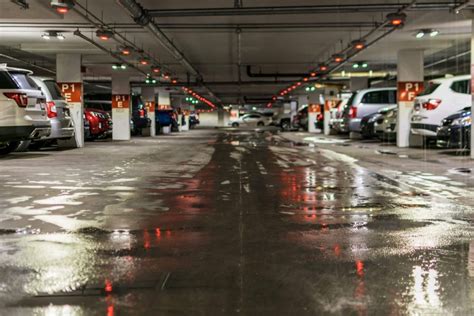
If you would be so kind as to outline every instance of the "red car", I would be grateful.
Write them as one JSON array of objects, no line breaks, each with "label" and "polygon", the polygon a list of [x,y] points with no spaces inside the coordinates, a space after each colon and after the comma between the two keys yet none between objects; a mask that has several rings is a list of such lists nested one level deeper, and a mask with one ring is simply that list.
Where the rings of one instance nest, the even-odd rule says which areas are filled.
[{"label": "red car", "polygon": [[109,113],[104,111],[90,108],[86,108],[84,112],[85,114],[85,118],[89,123],[89,139],[93,139],[104,138],[109,137],[112,131],[112,121]]}]

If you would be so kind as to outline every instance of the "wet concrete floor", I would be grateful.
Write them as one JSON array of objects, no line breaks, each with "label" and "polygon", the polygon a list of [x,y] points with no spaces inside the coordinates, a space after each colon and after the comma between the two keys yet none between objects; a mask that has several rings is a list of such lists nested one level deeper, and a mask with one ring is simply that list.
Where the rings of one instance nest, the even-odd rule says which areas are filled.
[{"label": "wet concrete floor", "polygon": [[137,139],[129,143],[97,143],[80,150],[15,154],[0,161],[0,315],[270,315],[401,315],[410,314],[469,315],[474,313],[474,268],[473,207],[452,197],[431,195],[398,177],[390,177],[380,169],[366,167],[346,154],[285,140],[274,132],[197,130],[189,133],[152,139]]}]

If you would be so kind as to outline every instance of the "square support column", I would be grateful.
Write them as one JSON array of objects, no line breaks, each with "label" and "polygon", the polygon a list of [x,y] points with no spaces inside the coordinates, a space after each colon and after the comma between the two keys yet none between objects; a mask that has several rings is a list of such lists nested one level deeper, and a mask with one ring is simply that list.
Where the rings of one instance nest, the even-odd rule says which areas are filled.
[{"label": "square support column", "polygon": [[473,134],[474,124],[473,125],[474,119],[474,19],[472,19],[472,23],[471,48],[471,94],[472,98],[471,111],[471,131],[470,136],[471,134],[470,141],[471,155],[471,159],[474,159],[474,138]]},{"label": "square support column", "polygon": [[57,76],[56,80],[68,104],[71,117],[74,123],[75,131],[75,139],[68,141],[58,141],[59,146],[64,147],[84,147],[84,124],[83,115],[84,111],[83,98],[83,83],[81,69],[82,60],[80,54],[57,54],[56,59]]},{"label": "square support column", "polygon": [[414,106],[414,98],[422,89],[424,78],[424,51],[420,49],[413,49],[409,50],[402,50],[398,52],[398,105],[397,128],[397,147],[409,147],[410,142],[411,124],[411,116]]},{"label": "square support column", "polygon": [[112,140],[127,141],[131,139],[131,127],[130,123],[131,117],[131,107],[130,84],[130,80],[129,75],[125,74],[114,73],[112,76],[112,109],[113,131]]},{"label": "square support column", "polygon": [[145,102],[147,111],[148,117],[151,121],[150,133],[152,137],[156,137],[156,120],[155,113],[156,103],[156,99],[155,88],[153,87],[145,87],[143,88],[142,89],[142,94],[143,102]]}]

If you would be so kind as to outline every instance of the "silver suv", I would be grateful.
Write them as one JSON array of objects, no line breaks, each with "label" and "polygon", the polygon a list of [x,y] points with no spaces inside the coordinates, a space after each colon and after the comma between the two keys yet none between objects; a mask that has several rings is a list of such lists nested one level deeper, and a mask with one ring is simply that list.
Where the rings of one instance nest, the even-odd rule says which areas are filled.
[{"label": "silver suv", "polygon": [[22,140],[35,139],[40,139],[49,136],[51,131],[51,125],[47,117],[46,110],[46,101],[42,92],[30,76],[32,72],[28,70],[8,67],[4,64],[0,64],[0,154],[6,154],[14,151]]},{"label": "silver suv", "polygon": [[350,132],[361,133],[361,121],[363,117],[376,113],[381,109],[387,107],[397,105],[397,88],[372,88],[370,89],[361,90],[354,93],[349,100],[343,114],[344,123],[347,123]]},{"label": "silver suv", "polygon": [[32,141],[33,145],[39,148],[46,142],[50,140],[65,140],[70,139],[75,136],[73,121],[72,121],[67,103],[62,95],[60,90],[55,80],[48,78],[32,77],[32,78],[42,91],[46,100],[46,106],[47,116],[51,124],[51,132],[50,136],[44,139]]}]

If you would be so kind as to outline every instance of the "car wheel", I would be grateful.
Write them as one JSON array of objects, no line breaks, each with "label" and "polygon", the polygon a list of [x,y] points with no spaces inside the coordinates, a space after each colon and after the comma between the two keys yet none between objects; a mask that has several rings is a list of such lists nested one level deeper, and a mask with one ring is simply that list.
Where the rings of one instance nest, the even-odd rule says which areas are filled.
[{"label": "car wheel", "polygon": [[18,152],[24,152],[28,151],[29,145],[30,147],[31,141],[29,140],[25,141],[21,141],[17,147],[15,151]]},{"label": "car wheel", "polygon": [[19,146],[20,142],[16,141],[9,141],[5,142],[1,142],[0,145],[0,155],[6,155],[16,150],[17,147]]},{"label": "car wheel", "polygon": [[238,123],[232,123],[232,127],[236,128],[240,126],[239,125]]},{"label": "car wheel", "polygon": [[29,145],[29,149],[36,150],[38,150],[45,146],[47,143],[47,141],[39,141],[37,142],[33,142]]},{"label": "car wheel", "polygon": [[266,125],[262,122],[258,122],[257,125],[258,127],[262,127]]},{"label": "car wheel", "polygon": [[285,120],[285,121],[282,122],[281,125],[282,130],[286,131],[290,129],[290,122]]}]

